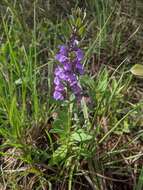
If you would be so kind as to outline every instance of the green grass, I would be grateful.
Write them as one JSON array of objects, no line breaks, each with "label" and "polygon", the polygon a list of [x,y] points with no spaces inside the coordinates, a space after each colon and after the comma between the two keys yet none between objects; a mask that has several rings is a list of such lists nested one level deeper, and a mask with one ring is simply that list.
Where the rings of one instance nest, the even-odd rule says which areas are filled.
[{"label": "green grass", "polygon": [[[133,64],[142,64],[142,45],[140,42],[142,27],[140,10],[137,5],[143,3],[139,0],[136,6],[133,1],[128,5],[128,1],[122,2],[108,0],[105,2],[102,0],[92,1],[48,1],[46,3],[43,1],[15,1],[3,0],[0,4],[1,16],[0,37],[1,41],[0,46],[0,166],[0,189],[21,190],[21,189],[36,190],[47,189],[51,190],[58,189],[64,190],[89,189],[103,190],[118,189],[129,189],[141,190],[143,186],[142,151],[143,132],[142,127],[143,98],[142,83],[142,78],[138,78],[132,75],[130,71]],[[57,51],[58,45],[67,42],[71,32],[71,25],[81,26],[79,32],[82,47],[85,53],[84,62],[85,74],[79,79],[84,91],[84,97],[78,105],[73,96],[67,101],[58,102],[54,100],[52,96],[53,90],[53,74],[56,63],[54,57]],[[133,13],[136,8],[136,14]],[[79,9],[82,5],[83,9]],[[128,9],[126,11],[125,4]]]}]

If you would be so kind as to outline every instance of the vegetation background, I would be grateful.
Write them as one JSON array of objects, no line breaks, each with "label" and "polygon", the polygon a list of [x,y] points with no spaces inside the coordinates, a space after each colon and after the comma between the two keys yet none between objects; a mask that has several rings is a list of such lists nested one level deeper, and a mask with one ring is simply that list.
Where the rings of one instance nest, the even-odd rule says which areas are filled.
[{"label": "vegetation background", "polygon": [[[137,76],[133,76],[130,70],[134,64],[143,64],[143,18],[142,14],[143,10],[143,0],[34,0],[0,0],[0,58],[0,190],[82,190],[86,189],[101,190],[143,190],[143,184],[143,89],[142,78]],[[79,106],[76,102],[74,98],[69,102],[59,102],[54,100],[52,96],[53,90],[53,75],[56,62],[54,57],[58,49],[58,45],[66,43],[70,34],[69,22],[76,25],[84,24],[80,31],[81,46],[85,54],[83,63],[85,70],[85,75],[79,79],[84,91],[84,97]]]}]

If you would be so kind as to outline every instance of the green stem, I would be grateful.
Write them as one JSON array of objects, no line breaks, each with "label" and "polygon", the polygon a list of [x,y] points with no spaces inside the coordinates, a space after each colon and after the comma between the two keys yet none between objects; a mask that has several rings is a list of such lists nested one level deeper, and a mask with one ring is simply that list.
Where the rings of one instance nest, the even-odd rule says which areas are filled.
[{"label": "green stem", "polygon": [[69,177],[68,190],[71,190],[72,188],[72,182],[73,174],[75,166],[76,165],[72,165],[70,172]]}]

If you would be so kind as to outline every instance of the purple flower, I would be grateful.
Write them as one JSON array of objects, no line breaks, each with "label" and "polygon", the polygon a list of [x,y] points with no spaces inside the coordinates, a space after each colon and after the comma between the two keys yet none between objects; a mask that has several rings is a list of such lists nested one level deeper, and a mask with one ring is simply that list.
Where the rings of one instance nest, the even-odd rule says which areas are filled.
[{"label": "purple flower", "polygon": [[68,54],[68,50],[67,46],[63,45],[59,46],[60,51],[58,52],[61,54],[67,56]]},{"label": "purple flower", "polygon": [[69,74],[68,76],[68,80],[66,81],[68,81],[70,86],[72,87],[74,85],[78,83],[77,78],[75,74]]},{"label": "purple flower", "polygon": [[62,68],[58,66],[55,70],[54,74],[55,72],[55,76],[59,76],[61,73],[62,71],[63,73],[63,69]]},{"label": "purple flower", "polygon": [[82,97],[82,90],[78,84],[76,84],[72,86],[72,90],[77,99],[80,101]]},{"label": "purple flower", "polygon": [[67,63],[64,63],[63,67],[65,71],[69,71],[69,73],[72,69],[72,66],[70,62],[65,62]]},{"label": "purple flower", "polygon": [[59,62],[64,64],[64,63],[68,61],[68,58],[65,56],[61,54],[57,54],[55,58],[57,58],[55,59],[59,61]]},{"label": "purple flower", "polygon": [[54,99],[57,100],[63,100],[64,98],[62,94],[63,93],[58,92],[60,91],[55,91],[53,95]]},{"label": "purple flower", "polygon": [[80,89],[79,85],[76,84],[72,86],[72,89],[75,95],[77,95],[81,93],[81,87]]},{"label": "purple flower", "polygon": [[64,91],[64,86],[61,84],[55,86],[55,91],[62,92]]},{"label": "purple flower", "polygon": [[82,61],[84,56],[83,51],[79,49],[76,51],[77,59],[78,61]]},{"label": "purple flower", "polygon": [[60,79],[57,77],[55,77],[54,82],[55,85],[59,85],[60,83]]},{"label": "purple flower", "polygon": [[[55,70],[55,72],[54,72],[56,77],[54,77],[59,79],[57,80],[67,80],[67,76],[65,70],[62,68],[58,66]],[[55,82],[55,84],[56,84],[56,83]]]},{"label": "purple flower", "polygon": [[65,92],[65,88],[69,88],[75,95],[79,100],[80,96],[81,98],[82,90],[78,83],[78,74],[82,75],[84,72],[83,66],[81,63],[81,62],[83,59],[84,55],[82,50],[78,48],[78,42],[75,37],[74,35],[71,39],[71,40],[68,45],[68,46],[63,45],[59,46],[59,51],[55,58],[60,64],[55,70],[54,75],[55,73],[54,85],[55,83],[55,90],[53,95],[54,99],[58,100],[62,100],[66,97],[64,97]]},{"label": "purple flower", "polygon": [[84,71],[83,66],[80,62],[77,62],[76,65],[76,69],[79,74],[83,75]]}]

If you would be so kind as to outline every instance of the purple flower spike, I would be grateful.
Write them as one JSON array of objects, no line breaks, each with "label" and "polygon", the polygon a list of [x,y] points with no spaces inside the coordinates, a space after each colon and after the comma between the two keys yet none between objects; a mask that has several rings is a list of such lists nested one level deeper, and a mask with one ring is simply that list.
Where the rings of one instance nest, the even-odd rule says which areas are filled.
[{"label": "purple flower spike", "polygon": [[54,85],[55,83],[55,90],[53,96],[55,100],[63,100],[65,97],[65,88],[70,89],[74,94],[78,100],[82,97],[82,90],[78,83],[78,74],[82,75],[84,72],[83,66],[81,63],[81,62],[83,59],[84,55],[82,50],[78,48],[78,41],[77,41],[75,36],[73,36],[70,41],[68,45],[69,46],[63,45],[59,46],[59,51],[55,57],[55,58],[60,64],[55,70],[54,75],[55,73]]}]

